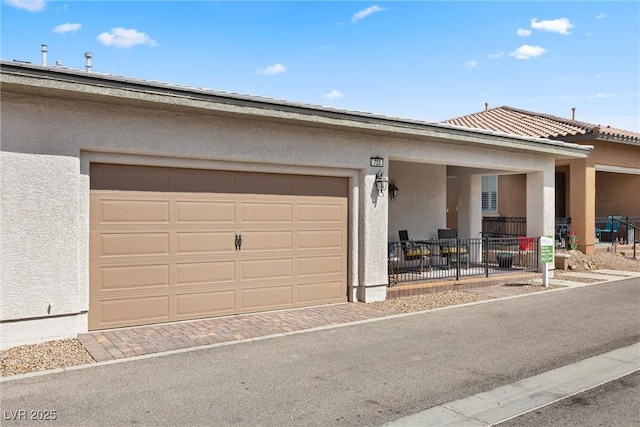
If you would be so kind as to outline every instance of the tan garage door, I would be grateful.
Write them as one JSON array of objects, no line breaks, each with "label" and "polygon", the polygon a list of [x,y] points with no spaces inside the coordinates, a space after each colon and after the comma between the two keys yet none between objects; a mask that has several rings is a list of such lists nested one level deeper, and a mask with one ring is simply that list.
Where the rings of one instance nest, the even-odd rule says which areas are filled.
[{"label": "tan garage door", "polygon": [[347,179],[304,176],[244,173],[106,165],[91,165],[90,247],[90,293],[89,326],[91,330],[277,309],[346,301],[347,195]]}]

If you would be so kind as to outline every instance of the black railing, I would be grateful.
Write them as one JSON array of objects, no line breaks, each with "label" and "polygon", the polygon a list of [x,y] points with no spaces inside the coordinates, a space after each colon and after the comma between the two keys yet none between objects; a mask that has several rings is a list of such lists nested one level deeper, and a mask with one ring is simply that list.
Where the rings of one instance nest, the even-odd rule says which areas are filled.
[{"label": "black railing", "polygon": [[492,238],[487,237],[479,239],[448,239],[417,241],[403,241],[389,242],[388,270],[389,276],[389,285],[405,282],[452,279],[458,280],[462,277],[481,276],[488,277],[492,274],[511,272],[538,271],[539,263],[539,239],[526,237],[506,238]]},{"label": "black railing", "polygon": [[555,249],[570,249],[571,242],[569,237],[571,222],[571,217],[555,217]]},{"label": "black railing", "polygon": [[526,217],[483,217],[482,222],[482,237],[499,238],[522,236],[526,235],[527,229],[527,221]]},{"label": "black railing", "polygon": [[[482,236],[493,238],[505,238],[523,236],[527,235],[527,221],[526,217],[483,217],[482,224]],[[555,245],[556,249],[569,249],[569,231],[571,223],[571,218],[565,217],[555,218]]]},{"label": "black railing", "polygon": [[609,216],[605,217],[596,217],[596,236],[597,242],[611,243],[612,245],[619,244],[627,244],[632,245],[634,259],[636,256],[636,245],[640,243],[640,217]]}]

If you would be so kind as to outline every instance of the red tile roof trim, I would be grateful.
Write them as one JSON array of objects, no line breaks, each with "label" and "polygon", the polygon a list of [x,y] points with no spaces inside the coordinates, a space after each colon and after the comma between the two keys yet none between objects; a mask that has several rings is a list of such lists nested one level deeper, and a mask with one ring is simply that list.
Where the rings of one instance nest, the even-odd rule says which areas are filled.
[{"label": "red tile roof trim", "polygon": [[612,139],[620,141],[640,143],[640,133],[587,123],[581,121],[564,118],[552,115],[533,112],[506,106],[499,107],[443,121],[443,123],[463,127],[497,131],[505,133],[531,137],[570,140],[574,137],[592,135],[592,139]]}]

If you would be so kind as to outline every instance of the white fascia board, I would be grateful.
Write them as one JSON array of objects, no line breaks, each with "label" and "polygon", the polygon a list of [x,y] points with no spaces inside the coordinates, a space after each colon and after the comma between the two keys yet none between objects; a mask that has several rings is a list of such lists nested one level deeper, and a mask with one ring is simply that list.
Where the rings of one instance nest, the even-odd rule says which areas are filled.
[{"label": "white fascia board", "polygon": [[640,168],[635,168],[618,166],[598,164],[595,164],[595,171],[606,172],[640,175]]}]

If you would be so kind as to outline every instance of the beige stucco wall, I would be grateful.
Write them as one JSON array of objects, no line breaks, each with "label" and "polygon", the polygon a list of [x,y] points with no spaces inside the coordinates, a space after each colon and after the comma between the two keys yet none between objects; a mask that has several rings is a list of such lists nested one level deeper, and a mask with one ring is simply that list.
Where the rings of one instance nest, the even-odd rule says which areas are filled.
[{"label": "beige stucco wall", "polygon": [[[0,218],[0,258],[2,265],[0,272],[1,295],[0,310],[3,322],[0,327],[0,348],[6,348],[10,343],[19,344],[54,339],[75,337],[77,333],[86,330],[86,316],[88,296],[88,289],[84,284],[86,277],[86,250],[77,244],[86,227],[82,213],[87,208],[82,197],[82,184],[79,172],[79,159],[63,156],[20,154],[0,151],[0,181],[2,214]],[[51,318],[55,324],[64,324],[64,328],[48,327],[45,323],[33,328],[11,321],[26,318],[34,320],[40,318]]]},{"label": "beige stucco wall", "polygon": [[511,217],[526,217],[526,202],[527,198],[526,189],[526,175],[521,174],[515,175],[500,175],[498,178],[498,211],[500,216]]},{"label": "beige stucco wall", "polygon": [[388,240],[393,241],[399,240],[398,230],[407,230],[411,239],[418,240],[437,238],[437,229],[446,227],[446,195],[443,190],[446,186],[446,166],[396,161],[391,160],[389,168],[389,179],[395,180],[399,190],[399,194],[396,200],[389,202],[389,219]]},{"label": "beige stucco wall", "polygon": [[616,215],[640,217],[640,202],[637,195],[640,190],[640,175],[627,174],[596,171],[596,204],[595,217],[602,217],[612,215]]}]

